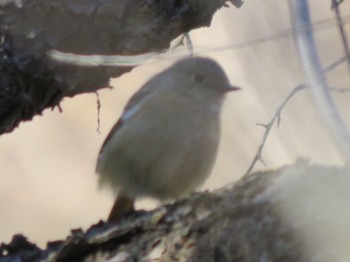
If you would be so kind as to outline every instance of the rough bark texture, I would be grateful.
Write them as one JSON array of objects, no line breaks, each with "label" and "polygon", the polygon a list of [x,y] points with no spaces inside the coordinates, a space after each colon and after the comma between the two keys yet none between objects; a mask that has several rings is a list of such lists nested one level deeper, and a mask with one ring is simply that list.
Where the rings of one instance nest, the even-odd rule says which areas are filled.
[{"label": "rough bark texture", "polygon": [[[228,0],[109,0],[105,1],[91,0],[64,0],[58,1],[36,0],[0,0],[0,134],[11,131],[23,120],[29,120],[35,115],[41,113],[45,108],[57,106],[64,96],[71,96],[86,92],[93,92],[108,85],[110,78],[119,76],[132,69],[124,67],[108,67],[104,66],[89,68],[59,63],[48,58],[47,54],[49,50],[80,54],[121,55],[131,55],[166,49],[174,38],[184,33],[196,28],[210,25],[213,14]],[[242,0],[229,0],[238,6]]]},{"label": "rough bark texture", "polygon": [[[86,232],[74,230],[66,240],[50,243],[47,250],[42,251],[21,236],[16,236],[11,244],[2,244],[0,251],[8,255],[0,258],[0,262],[25,261],[171,261],[216,261],[220,262],[231,261],[249,262],[254,261],[285,262],[320,261],[348,261],[340,259],[348,249],[347,244],[343,249],[334,239],[342,243],[348,243],[348,238],[343,238],[350,229],[348,217],[342,219],[345,225],[338,221],[336,213],[343,218],[347,211],[340,206],[347,207],[350,196],[349,190],[350,184],[349,169],[317,166],[301,161],[294,165],[285,167],[275,171],[259,172],[243,178],[231,187],[211,193],[206,192],[194,194],[188,198],[150,212],[140,212],[127,217],[117,225],[109,225],[101,222],[93,226]],[[330,234],[323,231],[332,224]],[[339,231],[333,238],[332,234]],[[335,231],[333,225],[338,226]]]}]

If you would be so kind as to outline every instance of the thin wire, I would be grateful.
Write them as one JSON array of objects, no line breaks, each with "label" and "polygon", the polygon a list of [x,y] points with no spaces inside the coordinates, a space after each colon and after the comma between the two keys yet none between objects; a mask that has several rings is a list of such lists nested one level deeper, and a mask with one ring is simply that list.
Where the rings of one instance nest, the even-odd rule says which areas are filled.
[{"label": "thin wire", "polygon": [[[188,57],[188,47],[182,48],[170,49],[165,52],[151,52],[138,55],[121,55],[115,54],[111,55],[97,54],[83,54],[67,53],[56,50],[49,50],[48,55],[50,58],[63,63],[75,64],[80,66],[97,67],[102,65],[114,67],[123,66],[136,66],[144,63],[148,63],[155,60],[164,60],[174,58]],[[221,45],[215,44],[214,48],[207,45],[203,46],[197,45],[195,47],[196,55],[205,54],[212,52],[218,52],[230,49],[239,49],[272,41],[289,37],[291,37],[296,28],[292,27],[272,34],[256,38],[237,44],[225,44]],[[322,30],[336,26],[339,22],[333,18],[331,19],[325,19],[314,22],[313,27],[314,31]],[[342,24],[345,25],[350,23],[350,15],[342,16]]]},{"label": "thin wire", "polygon": [[[292,37],[293,33],[296,29],[296,27],[292,27],[287,29],[282,30],[269,35],[267,35],[249,40],[241,43],[235,44],[227,44],[221,45],[215,44],[215,47],[207,47],[211,45],[202,46],[197,44],[195,47],[197,54],[201,52],[216,52],[225,50],[230,49],[239,49],[268,42],[289,37]],[[325,19],[317,21],[312,24],[313,28],[312,27],[313,32],[328,29],[337,26],[339,26],[339,22],[333,18]],[[342,22],[341,20],[342,25],[350,24],[350,15],[342,16]],[[172,53],[176,54],[176,51],[182,51],[176,48]],[[165,53],[164,56],[170,55],[169,53]],[[202,50],[198,52],[198,49],[204,49]]]}]

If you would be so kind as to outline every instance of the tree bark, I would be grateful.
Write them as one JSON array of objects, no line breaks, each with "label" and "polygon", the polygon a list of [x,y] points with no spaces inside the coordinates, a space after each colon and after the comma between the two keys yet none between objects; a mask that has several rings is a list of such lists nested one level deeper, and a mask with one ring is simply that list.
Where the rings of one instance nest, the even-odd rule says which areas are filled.
[{"label": "tree bark", "polygon": [[[49,58],[48,51],[53,50],[70,53],[87,55],[91,54],[108,55],[135,55],[154,51],[159,52],[168,48],[171,41],[178,36],[193,29],[210,25],[213,14],[228,0],[110,0],[106,1],[86,0],[65,0],[57,1],[35,0],[0,0],[0,134],[12,131],[22,120],[30,120],[35,114],[41,114],[44,109],[57,106],[64,97],[94,91],[107,86],[111,77],[117,77],[131,70],[133,67],[110,67],[106,66],[92,67],[77,66],[69,63],[61,63]],[[241,5],[241,0],[229,0],[237,6]]]},{"label": "tree bark", "polygon": [[5,260],[0,257],[0,261],[161,261],[216,261],[220,262],[231,261],[249,262],[258,261],[280,262],[327,261],[346,261],[349,256],[348,246],[350,235],[350,210],[348,206],[350,198],[350,184],[349,169],[312,165],[302,160],[292,165],[276,170],[255,173],[245,177],[232,186],[212,192],[195,193],[188,198],[149,212],[140,211],[125,218],[119,224],[111,225],[101,222],[84,232],[80,229],[74,230],[66,240],[48,244],[48,249],[43,251],[27,241],[23,236],[16,236],[10,244],[2,244],[0,251],[8,254]]}]

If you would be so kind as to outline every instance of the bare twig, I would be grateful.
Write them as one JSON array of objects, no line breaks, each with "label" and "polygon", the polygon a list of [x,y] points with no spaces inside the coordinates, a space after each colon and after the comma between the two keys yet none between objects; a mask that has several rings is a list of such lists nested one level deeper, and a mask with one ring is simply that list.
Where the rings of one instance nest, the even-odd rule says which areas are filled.
[{"label": "bare twig", "polygon": [[336,17],[340,34],[341,36],[342,41],[345,54],[347,58],[348,69],[350,73],[350,51],[347,37],[343,23],[340,10],[339,5],[342,1],[336,0],[332,0],[332,9],[334,10]]},{"label": "bare twig", "polygon": [[[302,84],[293,89],[292,91],[283,102],[277,109],[275,114],[268,124],[258,124],[266,129],[261,143],[253,160],[246,172],[245,176],[250,174],[255,165],[258,160],[262,161],[262,153],[264,146],[266,142],[271,129],[274,123],[277,122],[277,126],[279,126],[281,119],[281,113],[283,109],[289,100],[298,92],[306,88],[306,85]],[[349,52],[347,44],[347,40],[343,28],[343,24],[338,11],[337,16],[337,21],[338,25],[341,29],[344,47],[346,51],[346,56],[339,59],[324,69],[323,73],[329,72],[347,60],[349,63]],[[330,88],[331,91],[342,92],[349,92],[349,89]],[[338,5],[333,5],[336,10]],[[267,165],[264,163],[263,161],[264,165]],[[334,4],[336,3],[333,1]]]},{"label": "bare twig", "polygon": [[[264,146],[266,142],[271,129],[276,120],[279,126],[281,112],[289,100],[298,92],[306,88],[307,87],[303,84],[296,86],[292,91],[285,99],[282,104],[278,107],[273,117],[269,122],[268,124],[261,125],[259,126],[264,126],[265,130],[262,141],[258,149],[252,162],[247,170],[244,175],[245,176],[249,175],[254,167],[257,161],[262,161],[262,153]],[[264,165],[267,165],[264,163],[263,161]]]},{"label": "bare twig", "polygon": [[333,9],[341,4],[344,0],[332,0],[331,10],[332,9]]},{"label": "bare twig", "polygon": [[101,103],[99,95],[99,94],[96,90],[95,95],[96,93],[97,103],[97,130],[98,134],[101,134],[100,127],[100,115],[101,107]]},{"label": "bare twig", "polygon": [[[258,123],[257,125],[261,126],[265,128],[265,132],[261,143],[257,150],[257,151],[252,162],[245,173],[244,176],[249,175],[254,167],[257,161],[261,161],[266,167],[266,163],[262,161],[262,153],[264,146],[266,142],[271,129],[276,120],[277,124],[278,128],[279,127],[281,120],[281,113],[283,109],[289,100],[298,92],[308,87],[304,84],[299,84],[301,85],[296,86],[292,91],[285,99],[282,104],[278,107],[273,117],[270,121],[269,123],[265,124]],[[326,73],[331,71],[341,64],[346,61],[346,57],[342,57],[331,64],[324,69],[323,72]],[[347,92],[350,92],[350,89],[332,88],[329,89],[332,91],[344,93]]]},{"label": "bare twig", "polygon": [[325,68],[324,67],[324,72],[326,73],[334,69],[341,64],[346,61],[347,61],[347,57],[343,57],[339,59],[334,62]]}]

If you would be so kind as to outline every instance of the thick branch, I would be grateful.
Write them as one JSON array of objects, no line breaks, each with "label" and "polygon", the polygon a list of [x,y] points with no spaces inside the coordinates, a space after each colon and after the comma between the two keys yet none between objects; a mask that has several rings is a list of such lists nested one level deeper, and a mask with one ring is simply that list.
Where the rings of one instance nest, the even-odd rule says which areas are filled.
[{"label": "thick branch", "polygon": [[244,177],[233,187],[210,193],[206,192],[194,194],[189,198],[150,212],[140,212],[126,218],[117,225],[109,225],[102,222],[92,227],[85,233],[81,230],[74,230],[68,240],[51,243],[44,252],[20,236],[15,237],[12,243],[0,247],[0,255],[6,253],[6,261],[152,261],[211,261],[238,261],[242,262],[259,261],[283,262],[324,261],[346,261],[348,254],[349,233],[350,228],[348,203],[350,199],[350,188],[349,169],[311,165],[305,161],[299,161],[295,164],[274,171],[260,172]]},{"label": "thick branch", "polygon": [[[57,1],[35,0],[0,0],[0,134],[12,131],[20,121],[30,119],[36,114],[40,114],[45,108],[57,106],[64,96],[71,96],[86,92],[93,92],[108,85],[110,78],[119,76],[133,68],[129,67],[81,67],[64,63],[60,63],[48,57],[47,52],[51,50],[78,54],[123,55],[133,55],[154,51],[159,52],[169,47],[170,42],[176,37],[193,29],[204,26],[209,26],[213,15],[227,0],[125,0],[96,1],[92,0],[65,0]],[[241,0],[230,1],[239,5]]]}]

